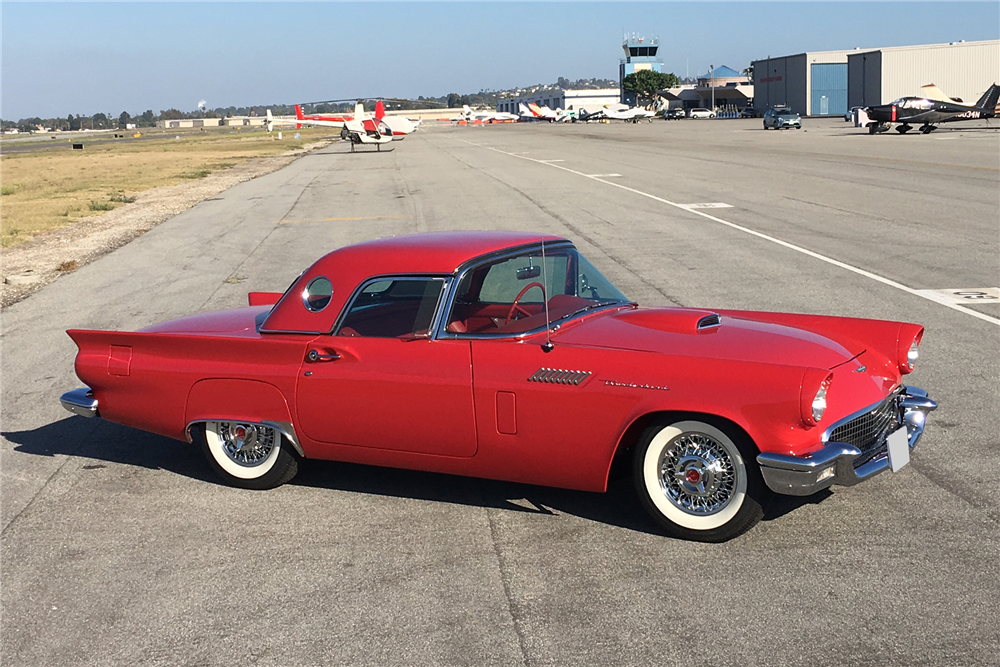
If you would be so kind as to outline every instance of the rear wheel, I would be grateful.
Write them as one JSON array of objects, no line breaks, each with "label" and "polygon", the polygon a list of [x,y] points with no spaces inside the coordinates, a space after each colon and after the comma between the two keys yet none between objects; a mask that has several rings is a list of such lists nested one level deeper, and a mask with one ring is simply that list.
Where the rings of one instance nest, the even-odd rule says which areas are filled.
[{"label": "rear wheel", "polygon": [[634,481],[642,505],[664,530],[673,537],[704,542],[722,542],[733,538],[752,528],[761,518],[772,496],[765,484],[755,460],[756,449],[746,436],[731,426],[691,419],[678,421],[660,420],[646,429],[635,450],[633,464]]},{"label": "rear wheel", "polygon": [[291,480],[297,472],[298,456],[283,435],[272,427],[259,424],[233,421],[208,421],[200,426],[200,440],[211,467],[228,485],[257,490],[274,488]]}]

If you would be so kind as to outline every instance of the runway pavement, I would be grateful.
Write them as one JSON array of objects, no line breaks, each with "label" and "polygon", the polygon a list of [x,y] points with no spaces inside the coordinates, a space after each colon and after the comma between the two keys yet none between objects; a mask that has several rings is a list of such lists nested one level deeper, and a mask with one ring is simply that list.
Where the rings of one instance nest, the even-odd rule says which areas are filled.
[{"label": "runway pavement", "polygon": [[[870,135],[839,120],[805,120],[803,131],[762,131],[758,120],[592,125],[451,126],[426,124],[387,153],[353,153],[341,142],[225,192],[3,311],[0,477],[2,570],[0,657],[5,665],[867,665],[1000,665],[997,601],[1000,588],[999,300],[952,296],[1000,287],[1000,133],[976,126],[917,136]],[[916,372],[907,378],[941,403],[908,467],[858,486],[780,502],[756,529],[724,545],[693,544],[664,538],[634,500],[629,479],[615,481],[605,495],[325,462],[307,462],[294,482],[270,492],[249,492],[219,485],[195,447],[98,420],[70,416],[57,404],[61,392],[78,386],[67,328],[135,329],[192,312],[243,305],[249,290],[281,291],[317,256],[343,245],[386,235],[446,229],[512,229],[564,234],[630,297],[644,304],[793,311],[913,321],[927,326]]]}]

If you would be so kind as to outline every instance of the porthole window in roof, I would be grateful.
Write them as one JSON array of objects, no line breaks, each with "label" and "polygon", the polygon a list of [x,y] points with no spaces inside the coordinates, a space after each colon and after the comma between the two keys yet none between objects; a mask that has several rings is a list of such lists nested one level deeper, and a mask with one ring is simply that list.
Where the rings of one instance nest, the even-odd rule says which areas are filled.
[{"label": "porthole window in roof", "polygon": [[311,280],[302,295],[303,302],[306,308],[312,312],[318,312],[322,310],[330,303],[333,291],[331,282],[324,276],[320,276]]}]

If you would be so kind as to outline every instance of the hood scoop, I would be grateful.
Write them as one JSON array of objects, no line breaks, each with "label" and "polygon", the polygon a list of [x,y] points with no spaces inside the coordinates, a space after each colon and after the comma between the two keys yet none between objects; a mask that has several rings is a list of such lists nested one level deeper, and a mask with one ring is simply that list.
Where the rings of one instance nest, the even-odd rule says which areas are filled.
[{"label": "hood scoop", "polygon": [[717,313],[712,313],[714,314],[707,315],[698,320],[696,327],[699,330],[721,326],[721,316]]},{"label": "hood scoop", "polygon": [[640,309],[622,312],[615,317],[630,324],[659,331],[686,334],[694,334],[716,330],[721,326],[721,316],[712,310],[674,307],[676,308]]}]

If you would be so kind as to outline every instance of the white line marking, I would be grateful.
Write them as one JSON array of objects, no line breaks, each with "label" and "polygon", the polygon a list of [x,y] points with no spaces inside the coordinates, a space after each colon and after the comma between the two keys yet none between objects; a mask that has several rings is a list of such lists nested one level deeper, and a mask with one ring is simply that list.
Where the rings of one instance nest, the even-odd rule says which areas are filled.
[{"label": "white line marking", "polygon": [[613,173],[607,174],[588,174],[587,176],[590,178],[616,178],[621,177],[621,174]]},{"label": "white line marking", "polygon": [[545,164],[549,164],[563,162],[565,161],[561,159],[554,159],[550,160],[538,160],[536,161]]},{"label": "white line marking", "polygon": [[1000,288],[961,288],[955,289],[919,290],[921,294],[929,293],[943,296],[953,303],[962,304],[970,304],[974,303],[978,305],[987,304],[995,304],[1000,303]]},{"label": "white line marking", "polygon": [[[786,248],[865,277],[907,293],[931,301],[960,312],[967,314],[994,325],[1000,326],[1000,319],[983,314],[952,302],[948,296],[932,291],[918,290],[876,274],[757,231],[722,219],[699,210],[687,208],[683,205],[668,200],[621,184],[609,181],[542,160],[526,157],[489,147],[484,147],[489,150],[513,157],[548,166],[615,187],[632,193],[691,213],[728,227],[776,244]],[[468,144],[483,147],[472,142],[456,139]]]},{"label": "white line marking", "polygon": [[694,209],[708,209],[731,208],[734,206],[728,204],[719,202],[717,203],[699,203],[678,205],[681,207],[689,210]]}]

